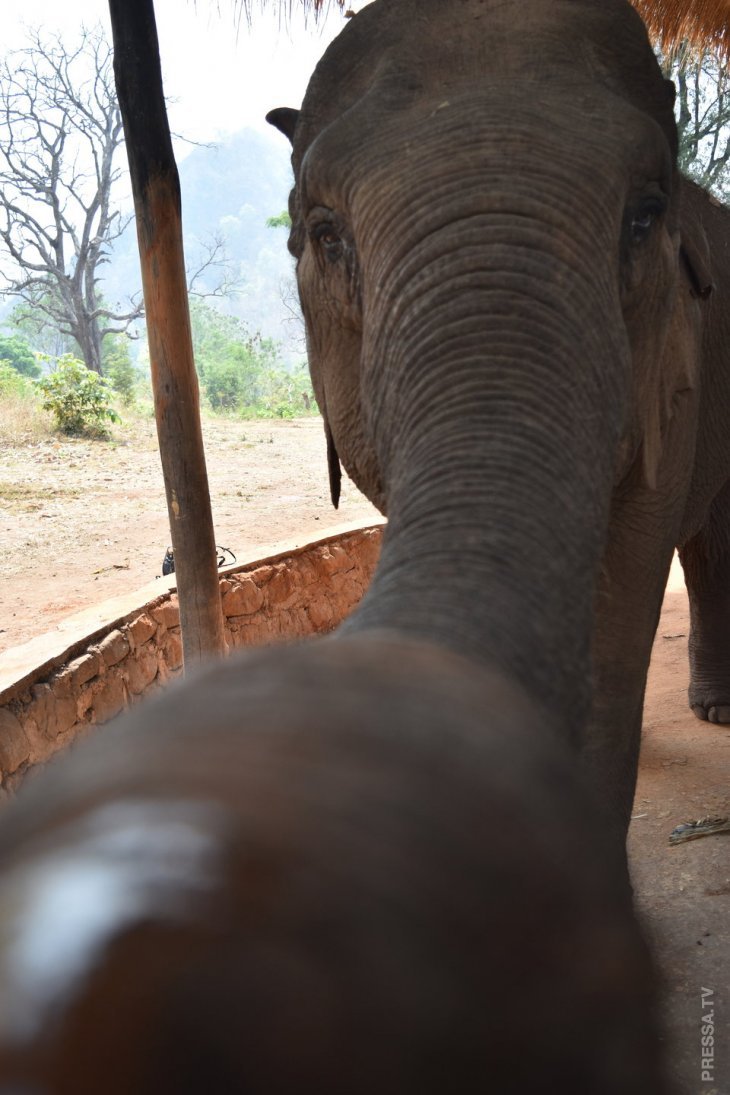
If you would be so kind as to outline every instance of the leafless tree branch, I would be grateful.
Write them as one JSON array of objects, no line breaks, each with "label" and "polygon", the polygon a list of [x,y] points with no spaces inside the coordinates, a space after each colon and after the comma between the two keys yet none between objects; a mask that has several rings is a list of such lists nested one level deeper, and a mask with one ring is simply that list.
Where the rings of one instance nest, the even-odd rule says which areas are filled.
[{"label": "leafless tree branch", "polygon": [[200,251],[197,261],[193,266],[188,265],[186,272],[187,278],[188,292],[191,297],[202,299],[216,297],[229,297],[241,290],[243,283],[234,263],[227,254],[225,239],[222,234],[216,233],[202,240],[197,240]]},{"label": "leafless tree branch", "polygon": [[83,30],[74,49],[31,30],[26,47],[8,55],[0,64],[0,237],[14,268],[2,270],[7,292],[31,304],[77,342],[88,367],[101,372],[101,341],[106,333],[123,331],[142,314],[141,303],[117,313],[102,302],[98,270],[108,258],[109,245],[121,235],[128,222],[113,204],[113,189],[121,174],[114,161],[124,136],[114,85],[111,48],[100,29]]},{"label": "leafless tree branch", "polygon": [[662,59],[665,74],[674,80],[677,91],[676,110],[679,144],[679,165],[688,175],[723,198],[730,192],[730,76],[726,63],[718,53],[709,48],[700,54],[684,41],[670,54]]}]

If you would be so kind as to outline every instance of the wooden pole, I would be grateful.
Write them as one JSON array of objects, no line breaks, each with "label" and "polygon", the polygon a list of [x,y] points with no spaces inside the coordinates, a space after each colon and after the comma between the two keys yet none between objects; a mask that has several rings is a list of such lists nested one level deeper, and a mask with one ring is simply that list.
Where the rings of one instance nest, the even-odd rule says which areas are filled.
[{"label": "wooden pole", "polygon": [[199,389],[194,363],[183,249],[180,188],[164,98],[153,0],[109,0],[114,46],[114,68],[133,189],[150,354],[156,420],[170,524],[179,598],[184,660],[187,665],[226,651],[211,508],[199,410]]}]

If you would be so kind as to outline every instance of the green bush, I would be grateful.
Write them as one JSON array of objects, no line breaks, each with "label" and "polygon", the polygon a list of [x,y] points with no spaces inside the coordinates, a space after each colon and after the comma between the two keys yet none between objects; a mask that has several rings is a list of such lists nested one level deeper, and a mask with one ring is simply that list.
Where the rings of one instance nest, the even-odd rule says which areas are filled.
[{"label": "green bush", "polygon": [[16,445],[33,444],[48,438],[51,433],[49,416],[41,408],[36,389],[32,381],[20,373],[5,361],[0,361],[0,451],[4,445]]},{"label": "green bush", "polygon": [[212,411],[236,414],[249,418],[289,418],[317,410],[306,365],[291,372],[278,361],[278,345],[257,333],[251,334],[246,325],[240,318],[219,312],[203,301],[191,301],[192,335],[201,388]]},{"label": "green bush", "polygon": [[5,360],[0,360],[0,397],[4,397],[11,396],[21,398],[30,395],[32,390],[26,377],[13,367],[9,361]]},{"label": "green bush", "polygon": [[312,389],[307,363],[290,372],[277,364],[261,370],[259,377],[259,385],[258,396],[255,404],[241,407],[242,418],[274,418],[289,419],[318,412]]},{"label": "green bush", "polygon": [[279,214],[266,219],[266,226],[272,228],[285,227],[290,229],[292,225],[290,214],[286,209]]},{"label": "green bush", "polygon": [[121,421],[111,406],[113,391],[109,383],[94,372],[87,369],[83,362],[67,353],[57,359],[56,366],[50,374],[35,383],[43,398],[43,409],[53,412],[60,431],[69,435],[103,437],[108,436],[107,423]]},{"label": "green bush", "polygon": [[20,374],[34,378],[40,376],[41,370],[32,351],[24,339],[17,335],[13,336],[6,336],[0,335],[0,360],[7,362],[10,366]]},{"label": "green bush", "polygon": [[135,388],[140,375],[130,359],[127,336],[123,335],[114,335],[106,338],[103,344],[102,372],[110,381],[125,407],[131,406],[135,401]]},{"label": "green bush", "polygon": [[245,401],[250,373],[250,359],[244,347],[240,347],[219,359],[213,358],[201,364],[200,371],[201,383],[211,409],[215,411],[234,411]]}]

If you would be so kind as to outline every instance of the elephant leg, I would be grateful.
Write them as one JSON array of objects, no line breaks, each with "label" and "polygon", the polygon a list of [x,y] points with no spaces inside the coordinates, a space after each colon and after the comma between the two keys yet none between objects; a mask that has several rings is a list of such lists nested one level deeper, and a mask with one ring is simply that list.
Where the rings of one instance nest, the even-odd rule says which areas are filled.
[{"label": "elephant leg", "polygon": [[593,709],[587,737],[581,748],[582,759],[599,797],[603,800],[617,840],[624,841],[631,817],[638,767],[645,686],[652,645],[659,617],[662,593],[671,560],[671,545],[666,560],[658,560],[653,574],[645,573],[646,584],[642,590],[640,583],[622,586],[605,574],[598,598],[599,623],[594,640],[594,694]]},{"label": "elephant leg", "polygon": [[626,836],[631,816],[638,767],[646,679],[664,593],[682,517],[676,505],[677,493],[681,498],[689,486],[696,405],[693,399],[685,398],[683,412],[673,416],[665,443],[668,455],[655,490],[645,486],[616,493],[610,519],[611,533],[601,568],[596,601],[596,627],[593,644],[594,686],[592,715],[585,740],[581,744],[582,759],[622,838]]},{"label": "elephant leg", "polygon": [[705,526],[679,550],[689,596],[691,625],[689,643],[690,681],[689,702],[692,710],[699,719],[715,723],[730,724],[730,480],[712,503]]}]

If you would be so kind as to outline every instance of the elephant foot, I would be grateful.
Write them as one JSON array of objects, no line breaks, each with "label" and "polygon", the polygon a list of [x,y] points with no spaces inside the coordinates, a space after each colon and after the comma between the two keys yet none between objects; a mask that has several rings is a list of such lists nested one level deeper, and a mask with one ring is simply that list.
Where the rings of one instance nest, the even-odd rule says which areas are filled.
[{"label": "elephant foot", "polygon": [[702,721],[706,721],[715,724],[730,724],[730,704],[721,704],[717,703],[710,705],[695,703],[691,703],[690,705],[693,712],[698,719]]},{"label": "elephant foot", "polygon": [[730,682],[728,671],[730,660],[725,650],[721,658],[700,657],[696,647],[690,653],[690,682],[688,692],[689,704],[697,719],[715,724],[730,724]]}]

